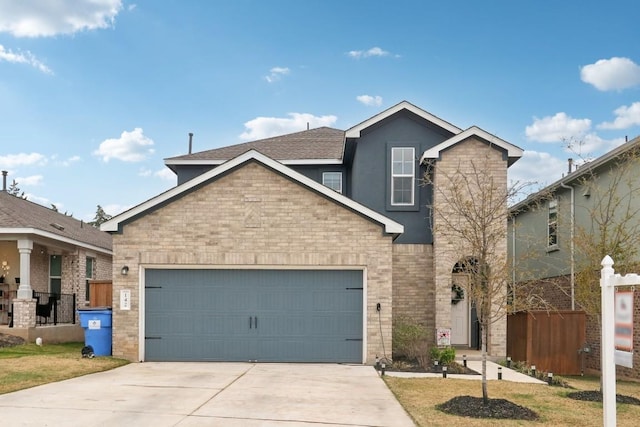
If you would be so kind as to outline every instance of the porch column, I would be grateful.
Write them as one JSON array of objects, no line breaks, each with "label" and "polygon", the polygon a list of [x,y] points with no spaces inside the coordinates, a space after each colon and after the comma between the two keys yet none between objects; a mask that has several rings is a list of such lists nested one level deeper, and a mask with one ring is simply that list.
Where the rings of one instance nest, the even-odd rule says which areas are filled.
[{"label": "porch column", "polygon": [[33,241],[26,239],[19,239],[17,245],[20,255],[20,285],[17,292],[17,299],[29,300],[33,298],[32,289],[30,285],[30,258],[33,247]]}]

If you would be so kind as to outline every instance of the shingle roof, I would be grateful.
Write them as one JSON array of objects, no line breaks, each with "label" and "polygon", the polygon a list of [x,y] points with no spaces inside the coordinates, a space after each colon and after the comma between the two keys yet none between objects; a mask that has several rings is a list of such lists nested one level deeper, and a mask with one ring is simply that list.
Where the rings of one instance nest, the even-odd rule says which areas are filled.
[{"label": "shingle roof", "polygon": [[10,194],[5,191],[0,191],[0,234],[8,232],[15,233],[15,230],[34,230],[36,234],[47,235],[54,239],[57,237],[70,243],[82,246],[91,246],[109,251],[112,251],[112,236],[100,230],[70,216],[65,215],[43,206]]},{"label": "shingle roof", "polygon": [[321,127],[313,129],[265,139],[223,147],[215,149],[165,159],[166,164],[185,161],[208,161],[212,160],[223,161],[229,160],[250,150],[255,150],[271,158],[279,161],[296,160],[342,160],[344,148],[344,138],[345,132],[341,130],[327,127]]}]

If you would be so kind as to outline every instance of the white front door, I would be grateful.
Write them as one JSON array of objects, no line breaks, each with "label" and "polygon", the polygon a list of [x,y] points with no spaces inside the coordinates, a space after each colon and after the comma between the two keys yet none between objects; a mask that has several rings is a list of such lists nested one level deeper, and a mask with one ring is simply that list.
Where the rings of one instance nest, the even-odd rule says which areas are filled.
[{"label": "white front door", "polygon": [[[451,311],[451,326],[451,345],[469,345],[469,306],[466,292],[464,292],[464,298],[455,303],[452,302]],[[453,274],[453,282],[458,284],[462,289],[466,289],[465,283],[467,279],[466,275]],[[452,300],[456,298],[456,293],[452,290]]]}]

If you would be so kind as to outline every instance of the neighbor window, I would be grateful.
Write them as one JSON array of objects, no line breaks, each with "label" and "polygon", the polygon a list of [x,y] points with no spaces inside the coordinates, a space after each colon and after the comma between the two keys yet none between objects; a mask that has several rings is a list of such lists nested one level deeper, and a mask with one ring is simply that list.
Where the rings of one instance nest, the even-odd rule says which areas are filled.
[{"label": "neighbor window", "polygon": [[339,193],[342,193],[342,172],[324,172],[322,176],[322,184],[330,188]]},{"label": "neighbor window", "polygon": [[414,205],[414,200],[415,155],[415,149],[412,147],[394,147],[391,151],[391,205]]},{"label": "neighbor window", "polygon": [[548,247],[556,246],[558,243],[558,238],[557,215],[557,200],[549,200],[548,223]]},{"label": "neighbor window", "polygon": [[49,290],[50,293],[60,295],[61,293],[62,264],[62,255],[51,255],[50,258],[49,281],[50,279]]},{"label": "neighbor window", "polygon": [[85,268],[86,272],[85,277],[86,275],[85,284],[85,301],[90,301],[90,280],[94,278],[94,270],[95,260],[94,258],[86,257],[86,264]]}]

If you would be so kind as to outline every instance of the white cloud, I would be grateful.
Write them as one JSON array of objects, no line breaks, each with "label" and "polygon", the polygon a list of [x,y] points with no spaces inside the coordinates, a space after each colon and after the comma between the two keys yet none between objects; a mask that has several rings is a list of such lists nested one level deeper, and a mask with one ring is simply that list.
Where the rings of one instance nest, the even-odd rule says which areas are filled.
[{"label": "white cloud", "polygon": [[103,161],[107,162],[111,159],[115,159],[127,162],[137,162],[145,160],[146,157],[154,153],[154,149],[149,147],[154,145],[154,141],[145,136],[142,128],[135,128],[132,132],[123,131],[119,139],[108,139],[102,142],[97,150],[93,152],[94,155],[102,157]]},{"label": "white cloud", "polygon": [[243,124],[247,130],[241,134],[240,138],[247,140],[256,140],[306,130],[308,125],[312,128],[324,126],[331,126],[336,122],[337,117],[333,115],[317,116],[307,113],[288,113],[289,118],[262,117],[258,117]]},{"label": "white cloud", "polygon": [[0,32],[7,32],[16,37],[49,37],[61,34],[71,34],[81,31],[108,28],[113,26],[116,16],[122,8],[122,0],[68,0],[64,1],[38,0],[22,0],[18,1],[0,1]]},{"label": "white cloud", "polygon": [[24,186],[37,186],[41,184],[43,180],[43,176],[41,175],[32,175],[34,176],[23,177],[19,177],[15,178],[15,180],[18,184],[21,189]]},{"label": "white cloud", "polygon": [[284,76],[290,74],[290,69],[286,67],[275,67],[270,70],[270,74],[264,77],[267,82],[272,83],[279,80]]},{"label": "white cloud", "polygon": [[156,171],[155,172],[146,168],[142,168],[138,173],[139,176],[144,177],[157,177],[165,181],[171,181],[176,182],[176,174],[168,168],[164,168]]},{"label": "white cloud", "polygon": [[5,168],[13,168],[19,166],[39,165],[40,166],[47,164],[47,158],[43,155],[39,153],[20,153],[18,154],[11,154],[3,156],[0,156],[0,167]]},{"label": "white cloud", "polygon": [[6,61],[11,63],[26,64],[38,69],[42,72],[48,74],[53,74],[53,71],[43,63],[36,58],[32,53],[28,51],[15,53],[9,49],[8,51],[3,45],[0,45],[0,61]]},{"label": "white cloud", "polygon": [[381,106],[383,101],[381,96],[360,95],[356,97],[357,100],[363,104],[367,106]]},{"label": "white cloud", "polygon": [[352,58],[357,59],[365,58],[370,57],[380,57],[389,56],[390,52],[384,50],[378,47],[374,47],[367,50],[355,50],[347,52],[347,55]]},{"label": "white cloud", "polygon": [[624,143],[624,138],[618,138],[611,140],[605,140],[594,133],[590,133],[583,136],[582,138],[570,140],[567,150],[582,159],[586,159],[599,156]]},{"label": "white cloud", "polygon": [[573,119],[564,112],[560,112],[552,116],[548,116],[541,119],[534,117],[534,121],[532,125],[526,126],[525,133],[529,140],[541,142],[559,142],[573,138],[580,139],[588,132],[591,127],[591,119]]},{"label": "white cloud", "polygon": [[617,116],[613,122],[604,122],[596,126],[601,129],[624,129],[640,125],[640,102],[635,102],[629,106],[622,106],[616,109],[613,113]]},{"label": "white cloud", "polygon": [[635,86],[640,84],[640,66],[634,63],[631,59],[622,57],[613,57],[610,59],[602,59],[593,64],[585,65],[581,70],[581,78],[584,82],[592,85],[601,91],[614,90],[620,90]]},{"label": "white cloud", "polygon": [[545,186],[553,182],[561,177],[563,172],[568,170],[567,160],[557,158],[546,152],[541,152],[529,150],[525,150],[522,157],[512,166],[508,170],[509,181],[523,183],[534,183],[540,186]]}]

